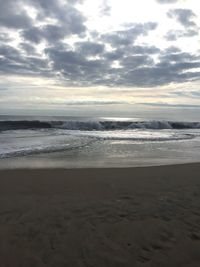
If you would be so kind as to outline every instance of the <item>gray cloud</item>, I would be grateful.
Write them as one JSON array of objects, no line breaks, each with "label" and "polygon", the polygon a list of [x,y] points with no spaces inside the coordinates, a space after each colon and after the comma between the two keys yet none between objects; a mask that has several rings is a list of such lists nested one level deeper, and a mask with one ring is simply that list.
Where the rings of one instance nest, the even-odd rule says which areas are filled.
[{"label": "gray cloud", "polygon": [[146,54],[151,55],[156,54],[160,52],[160,49],[154,46],[148,46],[142,45],[144,46],[140,45],[134,45],[130,50],[131,53],[134,54]]},{"label": "gray cloud", "polygon": [[195,29],[187,29],[185,30],[174,30],[168,31],[165,37],[168,41],[175,41],[179,39],[179,38],[183,38],[184,36],[184,38],[196,36],[199,34],[199,30]]},{"label": "gray cloud", "polygon": [[22,8],[23,3],[20,0],[18,1],[11,0],[7,1],[1,0],[0,3],[0,25],[4,27],[19,29],[22,28],[27,28],[31,26],[32,24],[32,20],[28,15],[26,11]]},{"label": "gray cloud", "polygon": [[166,49],[165,50],[165,54],[169,54],[167,53],[172,54],[170,53],[174,54],[172,53],[177,53],[181,52],[181,49],[175,46],[171,46]]},{"label": "gray cloud", "polygon": [[12,37],[11,39],[7,33],[2,33],[4,32],[0,33],[0,43],[7,43],[11,41],[12,41]]},{"label": "gray cloud", "polygon": [[170,4],[178,2],[180,0],[156,0],[158,3],[163,4]]},{"label": "gray cloud", "polygon": [[196,98],[200,98],[200,92],[198,91],[193,91],[190,90],[186,91],[179,91],[171,92],[171,94],[174,98],[174,96],[183,97]]},{"label": "gray cloud", "polygon": [[168,50],[166,51],[165,51],[159,56],[161,57],[159,57],[162,62],[176,62],[174,63],[183,62],[195,62],[200,60],[200,56],[196,56],[189,53],[177,51],[169,53],[168,51],[170,51]]},{"label": "gray cloud", "polygon": [[125,51],[122,49],[117,49],[111,52],[105,52],[104,55],[103,55],[105,59],[112,62],[113,61],[120,60],[125,55]]},{"label": "gray cloud", "polygon": [[156,54],[160,52],[160,49],[154,46],[140,45],[132,45],[134,46],[130,46],[125,49],[121,48],[115,50],[111,52],[106,52],[102,55],[109,61],[112,61],[121,60],[125,57],[128,57],[138,55],[145,56],[147,59],[147,55],[151,55]]},{"label": "gray cloud", "polygon": [[127,46],[133,44],[134,41],[140,36],[145,35],[143,36],[148,35],[149,31],[155,30],[157,26],[157,23],[151,22],[143,24],[138,23],[138,24],[127,25],[129,26],[128,28],[123,30],[110,33],[102,35],[101,37],[103,41],[104,41],[111,44],[114,47],[123,46]]},{"label": "gray cloud", "polygon": [[43,40],[45,40],[51,43],[52,42],[56,42],[61,39],[62,39],[67,36],[73,34],[73,32],[68,29],[66,29],[63,27],[55,25],[44,25],[46,26],[38,27],[33,27],[27,30],[23,31],[22,35],[24,38],[24,39],[37,44],[41,42]]},{"label": "gray cloud", "polygon": [[22,43],[20,43],[19,46],[20,49],[22,49],[22,51],[29,55],[32,55],[37,54],[36,51],[35,47],[31,44],[26,42]]},{"label": "gray cloud", "polygon": [[[133,87],[131,86],[147,87],[164,85],[172,82],[177,83],[195,80],[199,80],[199,73],[191,70],[200,67],[200,56],[182,52],[176,47],[170,47],[161,52],[157,47],[147,46],[130,45],[123,49],[117,49],[111,52],[106,51],[104,44],[92,41],[74,43],[76,45],[72,48],[59,42],[50,47],[45,49],[46,58],[40,58],[36,52],[34,57],[28,54],[35,47],[27,43],[22,43],[19,50],[10,46],[0,45],[0,55],[3,55],[0,59],[0,73],[4,73],[47,76],[59,75],[62,80],[66,85],[75,86],[87,86],[102,85],[114,87],[122,86]],[[157,54],[159,61],[156,64],[151,56]],[[117,60],[119,64],[119,68],[113,65]],[[98,59],[91,59],[90,56],[95,56],[98,55]],[[22,54],[20,49],[24,49],[27,54]]]},{"label": "gray cloud", "polygon": [[193,20],[196,16],[192,10],[188,9],[170,9],[167,14],[169,18],[175,19],[185,28],[182,30],[172,30],[168,31],[165,37],[168,41],[175,41],[180,38],[187,37],[187,38],[190,37],[197,36],[199,33],[199,29],[195,22]]},{"label": "gray cloud", "polygon": [[36,43],[40,43],[43,38],[42,33],[40,28],[34,27],[32,27],[27,30],[23,31],[22,36],[23,36],[25,40],[30,41]]},{"label": "gray cloud", "polygon": [[[49,0],[27,0],[25,4],[33,6],[38,11],[35,22],[29,17],[22,5],[23,0],[16,1],[11,0],[3,2],[5,10],[0,18],[1,26],[14,29],[20,34],[21,38],[20,43],[14,47],[12,43],[8,44],[12,38],[6,33],[0,34],[0,73],[5,75],[14,74],[47,77],[59,77],[61,84],[73,86],[91,86],[100,85],[112,87],[150,87],[163,85],[173,83],[178,83],[195,80],[199,80],[199,73],[193,70],[200,67],[200,56],[182,52],[179,48],[172,46],[162,52],[158,47],[146,44],[137,44],[138,37],[146,36],[157,27],[157,23],[153,22],[141,23],[132,23],[121,25],[121,30],[112,31],[107,33],[89,32],[85,25],[86,19],[77,8],[76,4],[82,2],[78,0],[61,1]],[[194,14],[186,10],[176,9],[170,11],[169,16],[179,21],[186,29],[179,31],[174,30],[168,33],[167,40],[175,40],[181,37],[190,37],[195,35],[199,32],[193,21]],[[66,43],[68,38],[70,39],[71,35],[76,35],[79,41],[76,41],[72,46]],[[42,42],[45,48],[43,51],[36,46]],[[173,1],[159,1],[164,3]],[[111,46],[111,50],[106,49]],[[105,2],[105,6],[109,3]],[[7,19],[11,16],[11,20]],[[154,60],[156,55],[156,63]]]},{"label": "gray cloud", "polygon": [[190,104],[176,104],[160,103],[138,103],[140,104],[149,106],[164,107],[180,108],[200,108],[200,105]]},{"label": "gray cloud", "polygon": [[45,75],[48,71],[48,62],[44,59],[42,59],[39,57],[28,56],[26,57],[22,54],[20,50],[14,48],[8,45],[1,45],[0,48],[0,73],[3,74],[17,74],[30,75],[28,74],[37,75]]},{"label": "gray cloud", "polygon": [[0,88],[0,92],[3,91],[7,91],[7,88],[1,87]]},{"label": "gray cloud", "polygon": [[75,45],[77,51],[81,54],[83,54],[87,56],[87,55],[89,56],[93,56],[103,53],[103,52],[105,48],[104,44],[97,43],[89,41],[84,41],[86,42],[77,42]]},{"label": "gray cloud", "polygon": [[55,42],[66,37],[74,34],[79,35],[83,34],[87,30],[84,24],[85,20],[84,16],[74,7],[70,5],[66,5],[60,6],[58,5],[58,1],[53,1],[53,6],[49,5],[49,1],[40,1],[38,0],[33,2],[37,6],[39,5],[40,9],[39,18],[43,18],[48,15],[51,18],[55,18],[59,19],[59,23],[55,24],[49,24],[39,27],[33,26],[21,32],[21,33],[25,40],[28,40],[35,43],[39,43],[43,40],[50,42]]},{"label": "gray cloud", "polygon": [[40,20],[48,17],[58,19],[59,22],[65,30],[66,32],[74,34],[79,34],[85,31],[86,27],[84,25],[84,21],[85,23],[86,19],[79,10],[75,8],[72,4],[79,2],[74,0],[64,2],[52,0],[29,0],[30,3],[37,8],[38,12],[38,19]]},{"label": "gray cloud", "polygon": [[52,62],[54,71],[58,71],[67,79],[68,79],[71,84],[76,84],[80,86],[83,85],[87,85],[91,84],[92,85],[98,77],[100,75],[106,71],[107,66],[105,61],[101,59],[101,60],[97,59],[91,60],[86,59],[87,54],[82,54],[78,51],[73,51],[65,49],[66,50],[58,50],[57,47],[53,47],[55,48],[50,48],[45,50],[51,62]]},{"label": "gray cloud", "polygon": [[[78,9],[74,6],[78,1],[73,0],[64,2],[52,0],[28,0],[26,1],[22,0],[14,1],[16,0],[3,1],[5,0],[0,0],[0,27],[10,28],[20,30],[21,35],[24,39],[35,43],[39,43],[43,40],[50,42],[54,42],[57,40],[62,39],[70,35],[75,34],[79,35],[83,34],[86,30],[85,24],[86,19]],[[36,21],[31,18],[28,13],[26,7],[34,7],[37,11],[37,16]],[[53,19],[58,21],[53,24],[47,24],[42,23],[43,26],[36,26],[36,22],[43,22],[48,19]]]},{"label": "gray cloud", "polygon": [[132,55],[134,56],[130,56],[124,57],[121,61],[121,65],[129,69],[129,70],[136,69],[138,67],[140,67],[146,65],[150,66],[153,65],[153,60],[152,58],[147,56],[148,55]]},{"label": "gray cloud", "polygon": [[[55,101],[48,103],[51,105],[58,105],[73,106],[77,106],[94,105],[100,105],[98,106],[105,105],[110,105],[123,104],[127,104],[127,102],[123,101],[106,100],[102,100],[100,99],[98,100],[65,100],[61,102],[57,102]],[[41,103],[43,103],[42,101]]]},{"label": "gray cloud", "polygon": [[[118,50],[114,52],[104,52],[98,60],[90,60],[86,59],[87,53],[80,53],[80,51],[60,50],[56,48],[47,49],[46,52],[53,63],[53,67],[55,71],[59,71],[68,82],[72,81],[71,85],[75,84],[80,86],[83,85],[95,85],[120,86],[135,86],[146,87],[157,86],[167,84],[174,82],[178,83],[198,79],[198,74],[190,70],[200,67],[200,58],[199,56],[181,52],[177,47],[170,47],[161,53],[158,48],[157,53],[160,53],[159,58],[159,62],[156,64],[150,54],[146,54],[145,48],[148,51],[151,47],[144,47],[139,50],[142,54],[133,54],[134,46],[126,51]],[[119,63],[120,67],[118,68],[111,66],[117,60]]]},{"label": "gray cloud", "polygon": [[174,18],[181,24],[186,27],[192,27],[196,26],[196,25],[193,20],[196,16],[192,10],[188,9],[174,9],[170,10],[167,14],[169,18]]},{"label": "gray cloud", "polygon": [[81,4],[85,1],[83,0],[67,0],[68,3],[74,5],[79,3],[80,4]]}]

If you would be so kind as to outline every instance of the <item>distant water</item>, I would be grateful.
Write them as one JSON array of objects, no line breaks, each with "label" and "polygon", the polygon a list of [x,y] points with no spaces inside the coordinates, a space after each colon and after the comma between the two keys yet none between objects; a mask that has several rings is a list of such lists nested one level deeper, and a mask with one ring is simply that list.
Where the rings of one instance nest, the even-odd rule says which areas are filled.
[{"label": "distant water", "polygon": [[0,116],[0,168],[17,168],[23,167],[30,168],[57,167],[68,168],[91,167],[124,167],[192,162],[200,161],[200,123],[196,122],[159,120],[147,120],[136,118],[118,118],[64,117],[59,117],[5,116]]}]

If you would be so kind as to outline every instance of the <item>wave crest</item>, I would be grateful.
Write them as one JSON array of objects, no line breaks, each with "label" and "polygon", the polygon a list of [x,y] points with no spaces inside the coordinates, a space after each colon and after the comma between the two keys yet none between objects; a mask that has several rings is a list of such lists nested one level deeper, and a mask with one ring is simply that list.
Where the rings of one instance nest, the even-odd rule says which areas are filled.
[{"label": "wave crest", "polygon": [[35,129],[54,128],[72,130],[81,130],[90,131],[94,130],[98,131],[111,130],[115,130],[138,129],[150,129],[154,130],[171,129],[200,129],[200,122],[187,122],[165,121],[158,121],[154,120],[150,121],[103,121],[93,121],[95,120],[87,121],[76,121],[72,120],[68,121],[39,121],[35,120],[33,121],[0,121],[0,131],[10,130],[27,129]]}]

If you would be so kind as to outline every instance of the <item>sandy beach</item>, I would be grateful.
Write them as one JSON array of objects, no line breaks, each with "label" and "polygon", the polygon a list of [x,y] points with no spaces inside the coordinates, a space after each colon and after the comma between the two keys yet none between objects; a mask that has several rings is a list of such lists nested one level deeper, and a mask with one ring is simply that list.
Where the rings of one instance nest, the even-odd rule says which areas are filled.
[{"label": "sandy beach", "polygon": [[115,169],[83,169],[25,170],[0,170],[0,267],[27,267],[32,266],[65,267],[101,267],[146,266],[165,267],[181,266],[194,267],[200,266],[200,164],[183,164],[185,165]]}]

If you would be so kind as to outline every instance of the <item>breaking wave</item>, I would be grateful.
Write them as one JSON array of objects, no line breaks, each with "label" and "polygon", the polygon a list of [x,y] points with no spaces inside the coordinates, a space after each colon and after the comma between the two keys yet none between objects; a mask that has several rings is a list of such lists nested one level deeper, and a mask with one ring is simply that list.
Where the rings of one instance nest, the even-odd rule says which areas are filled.
[{"label": "breaking wave", "polygon": [[19,121],[0,121],[0,131],[12,130],[25,129],[43,129],[54,128],[71,130],[90,131],[97,130],[95,131],[114,130],[140,129],[150,129],[154,130],[171,129],[200,129],[200,122],[188,122],[166,121],[155,121],[157,120],[149,121],[100,121],[102,120],[96,121],[73,121],[75,120],[67,121],[47,121],[31,120],[33,121],[25,120],[21,120]]}]

